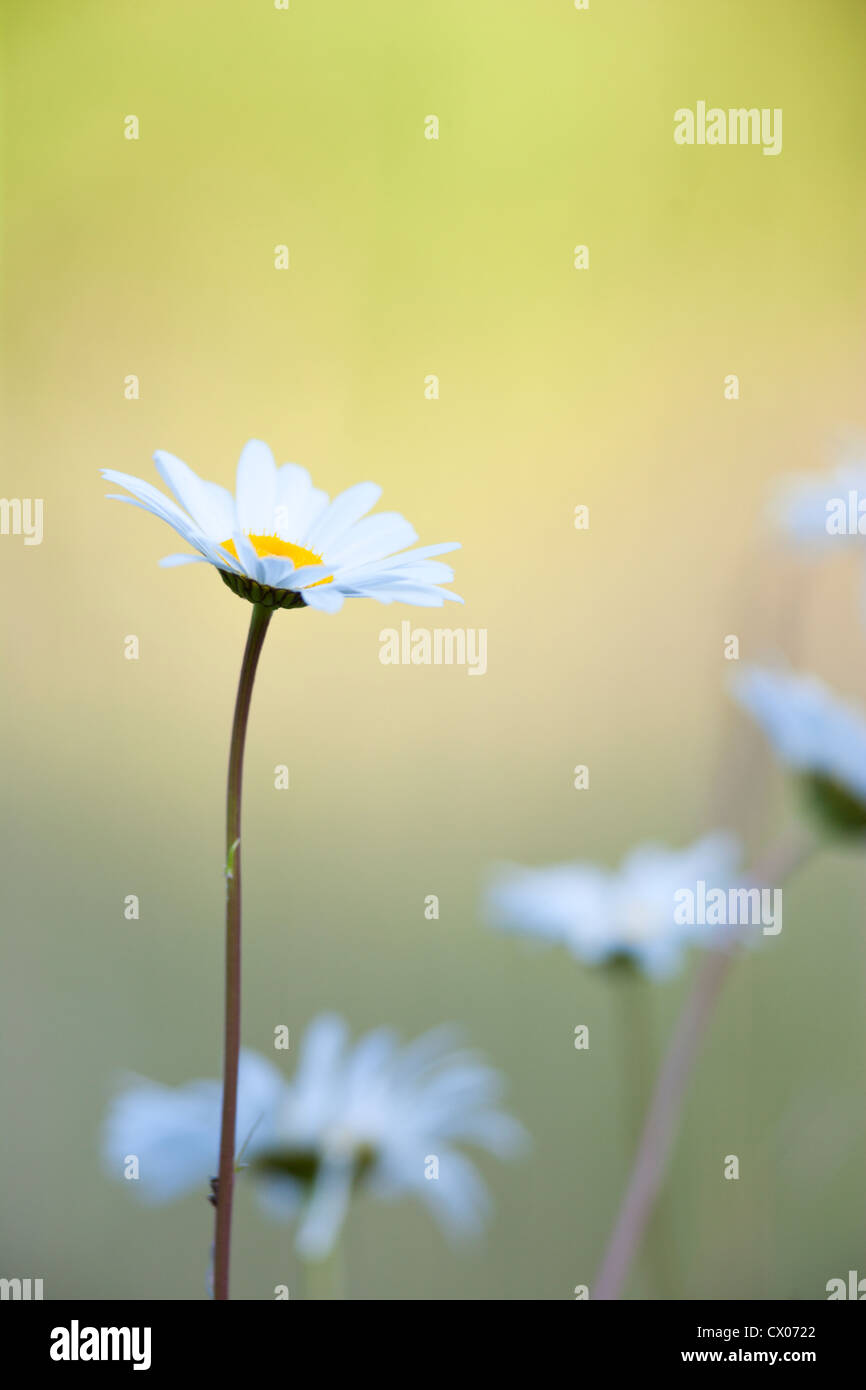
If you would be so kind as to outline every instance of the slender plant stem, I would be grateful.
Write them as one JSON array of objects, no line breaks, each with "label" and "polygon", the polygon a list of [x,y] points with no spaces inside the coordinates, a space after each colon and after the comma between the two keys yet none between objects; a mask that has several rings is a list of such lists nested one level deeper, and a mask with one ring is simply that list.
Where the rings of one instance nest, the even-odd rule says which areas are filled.
[{"label": "slender plant stem", "polygon": [[650,1083],[651,1046],[648,986],[638,967],[633,965],[614,967],[617,976],[610,983],[616,991],[621,1012],[618,1029],[622,1045],[623,1120],[625,1139],[630,1151],[637,1147]]},{"label": "slender plant stem", "polygon": [[[624,1132],[628,1155],[636,1152],[641,1136],[644,1117],[652,1086],[653,1036],[651,1005],[652,986],[640,968],[634,965],[622,971],[619,979],[612,981],[617,985],[621,1011],[620,1030],[623,1041]],[[644,1271],[655,1297],[664,1297],[664,1291],[674,1286],[669,1212],[662,1210],[665,1196],[663,1188],[657,1197],[656,1206],[644,1240]]]},{"label": "slender plant stem", "polygon": [[[626,1193],[593,1291],[596,1301],[618,1299],[643,1236],[663,1180],[679,1115],[695,1060],[714,1008],[740,949],[734,947],[724,950],[709,951],[684,1007],[657,1080]],[[780,843],[751,877],[758,883],[777,886],[802,863],[814,846],[814,839],[800,833]]]},{"label": "slender plant stem", "polygon": [[232,728],[227,789],[226,830],[226,946],[223,1092],[214,1249],[214,1297],[216,1301],[229,1300],[230,1243],[235,1165],[235,1144],[241,1020],[241,808],[244,747],[253,686],[258,662],[272,610],[256,604],[253,609],[240,675]]},{"label": "slender plant stem", "polygon": [[[630,1156],[636,1151],[639,1141],[651,1083],[651,1046],[649,1004],[649,985],[641,969],[633,961],[612,969],[613,978],[611,983],[617,994],[620,1013],[618,1024],[621,1047],[621,1082],[623,1109],[623,1135],[626,1152]],[[649,1236],[644,1243],[643,1257],[649,1271],[649,1254],[655,1254]]]}]

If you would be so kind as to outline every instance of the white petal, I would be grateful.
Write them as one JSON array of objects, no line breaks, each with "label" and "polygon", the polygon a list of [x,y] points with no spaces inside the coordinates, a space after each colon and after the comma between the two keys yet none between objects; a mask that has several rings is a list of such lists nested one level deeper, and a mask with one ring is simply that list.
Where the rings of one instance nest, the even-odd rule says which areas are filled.
[{"label": "white petal", "polygon": [[343,589],[363,588],[381,583],[389,587],[407,583],[417,586],[437,585],[451,583],[454,578],[454,570],[438,561],[422,561],[417,563],[383,570],[380,563],[348,569],[338,568],[335,572],[335,578]]},{"label": "white petal", "polygon": [[321,565],[307,565],[294,570],[286,579],[285,588],[296,591],[317,583],[324,579],[330,579],[333,570],[327,565]]},{"label": "white petal", "polygon": [[245,535],[237,531],[232,539],[244,573],[249,577],[255,579],[260,582],[261,567],[259,558],[254,548]]},{"label": "white petal", "polygon": [[289,1092],[289,1084],[272,1061],[248,1049],[241,1051],[239,1063],[236,1154],[246,1159],[257,1153],[269,1149],[273,1143],[276,1118],[281,1104]]},{"label": "white petal", "polygon": [[236,504],[238,527],[247,534],[266,535],[275,534],[275,513],[277,471],[272,452],[266,444],[257,440],[250,440],[244,447],[238,462],[236,488]]},{"label": "white petal", "polygon": [[462,548],[462,543],[458,542],[448,542],[444,543],[437,543],[417,548],[409,553],[405,558],[416,560],[426,559],[446,553],[452,552]]},{"label": "white petal", "polygon": [[317,1016],[307,1029],[303,1039],[301,1055],[295,1084],[321,1087],[324,1077],[329,1080],[342,1064],[342,1059],[349,1037],[348,1025],[340,1016],[332,1013],[325,1013]]},{"label": "white petal", "polygon": [[289,557],[273,556],[266,556],[259,559],[260,582],[274,588],[284,589],[288,587],[286,581],[295,573],[295,566]]},{"label": "white petal", "polygon": [[485,1184],[474,1164],[463,1154],[453,1149],[447,1149],[439,1155],[439,1179],[435,1182],[425,1181],[417,1187],[449,1237],[455,1241],[478,1235],[482,1229],[490,1208],[490,1198]]},{"label": "white petal", "polygon": [[[218,1081],[195,1081],[177,1088],[165,1086],[136,1077],[113,1099],[104,1122],[102,1142],[103,1162],[112,1176],[122,1177],[126,1154],[137,1154],[140,1164],[140,1184],[134,1184],[145,1201],[168,1201],[197,1186],[205,1192],[208,1179],[217,1172],[222,1088]],[[266,1059],[244,1050],[239,1062],[238,1121],[236,1129],[236,1154],[250,1139],[251,1132],[262,1133],[262,1141],[266,1146],[272,1138],[273,1122],[280,1100],[288,1089],[278,1070]]]},{"label": "white petal", "polygon": [[198,563],[211,563],[205,555],[192,555],[188,553],[176,553],[162,558],[158,563],[160,567],[169,568]]},{"label": "white petal", "polygon": [[405,603],[423,607],[441,607],[448,600],[463,603],[459,596],[433,586],[427,587],[396,583],[381,582],[358,584],[346,589],[347,596],[372,598],[381,603],[388,604],[395,602]]},{"label": "white petal", "polygon": [[390,1063],[399,1061],[398,1046],[398,1036],[392,1028],[383,1027],[374,1030],[361,1038],[348,1058],[346,1067],[347,1087],[349,1093],[358,1092],[362,1095],[365,1090],[370,1090],[379,1082],[381,1073]]},{"label": "white petal", "polygon": [[168,504],[176,511],[176,516],[169,512],[162,513],[155,506],[136,499],[118,494],[106,494],[108,500],[118,500],[134,507],[144,510],[165,522],[188,543],[204,551],[203,547],[207,544],[206,538],[201,535],[190,520],[185,517],[173,504]]},{"label": "white petal", "polygon": [[328,558],[335,564],[356,567],[406,549],[417,539],[417,534],[408,521],[397,513],[381,513],[374,516],[365,518],[357,523],[340,537],[339,542],[329,547]]},{"label": "white petal", "polygon": [[[179,530],[182,526],[198,531],[195,522],[170,499],[151,484],[134,476],[111,469],[103,469],[101,475],[106,481],[113,482],[126,488],[145,510],[149,510]],[[122,497],[116,500],[130,500]],[[111,498],[117,498],[112,493]]]},{"label": "white petal", "polygon": [[344,1053],[348,1039],[347,1024],[337,1015],[325,1014],[317,1017],[307,1029],[302,1042],[300,1059],[295,1077],[290,1087],[290,1095],[282,1117],[282,1127],[278,1141],[293,1146],[318,1144],[321,1130],[332,1118],[335,1104],[339,1104]]},{"label": "white petal", "polygon": [[275,531],[282,539],[302,544],[308,530],[328,505],[329,498],[326,492],[314,488],[308,471],[297,464],[287,463],[278,468],[275,507]]},{"label": "white petal", "polygon": [[400,554],[395,554],[381,560],[378,567],[383,571],[428,560],[435,556],[445,554],[461,548],[461,543],[457,542],[441,543],[418,548],[414,550],[403,550]]},{"label": "white petal", "polygon": [[315,586],[304,589],[303,596],[306,603],[312,608],[331,613],[339,611],[343,605],[345,595],[333,584]]},{"label": "white petal", "polygon": [[[234,557],[213,542],[201,535],[188,537],[184,537],[200,551],[200,558],[216,568],[242,574],[242,567]],[[160,560],[159,564],[164,567],[185,562],[178,556],[170,556]],[[199,557],[190,556],[186,562],[194,562]],[[121,498],[117,500],[130,500]]]},{"label": "white petal", "polygon": [[208,1178],[215,1173],[219,1141],[220,1088],[217,1082],[196,1082],[176,1089],[137,1078],[110,1105],[103,1127],[102,1151],[104,1165],[111,1176],[122,1177],[126,1155],[135,1154],[139,1161],[139,1181],[132,1185],[142,1200],[157,1203],[171,1200],[196,1187],[206,1190]]},{"label": "white petal", "polygon": [[221,542],[225,541],[237,527],[234,502],[230,493],[218,484],[203,480],[183,461],[164,451],[158,449],[153,457],[160,475],[203,532],[212,539]]},{"label": "white petal", "polygon": [[321,554],[332,544],[336,544],[348,529],[376,504],[381,495],[382,488],[371,482],[363,482],[349,488],[337,496],[315,525],[307,533],[307,546]]},{"label": "white petal", "polygon": [[420,1074],[441,1061],[446,1061],[458,1044],[462,1036],[461,1031],[454,1024],[443,1024],[429,1030],[405,1046],[396,1062],[393,1074],[394,1080],[404,1084],[414,1080]]},{"label": "white petal", "polygon": [[348,1209],[353,1175],[353,1156],[339,1159],[326,1157],[322,1163],[314,1183],[313,1190],[298,1231],[295,1244],[299,1254],[310,1259],[323,1259],[331,1250],[338,1236]]}]

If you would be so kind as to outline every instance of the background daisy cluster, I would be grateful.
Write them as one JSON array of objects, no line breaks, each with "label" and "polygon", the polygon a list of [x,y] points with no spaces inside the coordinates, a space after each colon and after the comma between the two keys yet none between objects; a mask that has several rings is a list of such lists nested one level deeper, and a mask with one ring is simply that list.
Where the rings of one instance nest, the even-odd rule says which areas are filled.
[{"label": "background daisy cluster", "polygon": [[[5,181],[4,496],[45,498],[44,544],[0,537],[5,643],[16,669],[6,700],[2,867],[8,929],[2,1003],[9,1045],[4,1090],[4,1272],[44,1277],[47,1297],[199,1297],[208,1224],[198,1197],[147,1215],[100,1174],[97,1132],[118,1061],[167,1083],[214,1075],[219,1039],[222,797],[225,743],[248,611],[207,568],[159,572],[166,536],[103,502],[100,466],[144,476],[155,444],[170,448],[204,475],[230,486],[240,445],[256,435],[337,491],[370,476],[425,538],[458,537],[461,607],[442,621],[488,629],[489,672],[381,666],[378,632],[402,618],[431,627],[442,615],[352,603],[339,615],[279,614],[260,669],[247,757],[245,1044],[266,1055],[277,1023],[300,1035],[322,1008],[344,1015],[356,1036],[386,1021],[408,1039],[451,1018],[510,1080],[509,1102],[536,1146],[525,1163],[483,1165],[497,1212],[485,1245],[456,1257],[419,1206],[358,1204],[347,1233],[358,1298],[559,1298],[593,1278],[631,1157],[616,1106],[621,1041],[606,979],[485,931],[478,909],[483,870],[492,862],[617,864],[635,843],[681,844],[731,823],[761,846],[788,814],[781,779],[764,740],[725,695],[724,636],[758,661],[780,653],[850,695],[865,697],[860,558],[807,569],[762,523],[779,475],[820,471],[863,435],[863,9],[855,3],[694,6],[679,0],[574,9],[558,0],[414,6],[294,3],[288,12],[218,0],[205,9],[90,3],[48,11],[11,0],[6,11]],[[689,1297],[820,1297],[827,1279],[863,1263],[858,1211],[863,1163],[863,866],[854,853],[828,851],[786,893],[784,934],[735,976],[710,1035],[671,1170],[672,1258]],[[784,108],[784,154],[675,147],[672,112],[700,99]],[[242,1185],[235,1232],[234,1295],[255,1299],[294,1277],[287,1232],[262,1221]],[[688,983],[687,972],[653,988],[655,1034],[663,1042]],[[741,1181],[722,1181],[724,1154],[741,1155]],[[590,245],[590,271],[573,270],[574,244]],[[123,920],[125,894],[141,897],[141,921]],[[572,788],[575,764],[590,766],[590,791]],[[740,375],[741,400],[723,400],[727,373]],[[590,506],[590,531],[573,530],[574,506]],[[290,245],[291,269],[273,269],[277,243]],[[422,138],[427,114],[440,116],[439,142]],[[128,113],[142,122],[139,142],[122,139]],[[141,400],[123,399],[127,374],[140,376]],[[139,636],[140,661],[123,660],[123,639]],[[278,763],[290,765],[290,791],[272,785]],[[440,921],[424,919],[427,894],[440,895]],[[589,1052],[572,1047],[579,1023],[590,1026]],[[440,376],[440,400],[423,398],[429,373]],[[629,1291],[651,1293],[641,1265]]]}]

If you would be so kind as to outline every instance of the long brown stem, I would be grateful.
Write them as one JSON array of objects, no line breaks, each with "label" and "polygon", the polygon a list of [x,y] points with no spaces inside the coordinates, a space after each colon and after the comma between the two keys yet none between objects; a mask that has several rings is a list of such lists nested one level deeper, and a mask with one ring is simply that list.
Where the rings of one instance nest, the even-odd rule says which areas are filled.
[{"label": "long brown stem", "polygon": [[235,1166],[235,1142],[241,1021],[241,807],[244,749],[253,686],[259,658],[272,610],[256,604],[253,609],[240,675],[232,728],[227,791],[226,834],[226,946],[223,1093],[214,1249],[214,1299],[229,1299],[230,1242]]},{"label": "long brown stem", "polygon": [[[596,1300],[618,1300],[662,1184],[679,1114],[697,1054],[716,1002],[739,951],[734,948],[709,952],[682,1012],[655,1087],[626,1193],[605,1255],[593,1295]],[[753,876],[758,883],[777,885],[799,866],[813,847],[813,840],[800,834],[776,847]]]}]

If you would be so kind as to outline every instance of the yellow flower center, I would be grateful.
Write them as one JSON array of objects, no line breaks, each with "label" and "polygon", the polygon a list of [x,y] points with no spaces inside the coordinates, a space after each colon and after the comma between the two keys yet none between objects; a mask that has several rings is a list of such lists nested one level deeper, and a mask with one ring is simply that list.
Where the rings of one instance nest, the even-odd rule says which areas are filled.
[{"label": "yellow flower center", "polygon": [[[287,558],[293,561],[296,569],[311,565],[318,565],[322,563],[322,556],[291,542],[285,541],[275,535],[258,535],[248,534],[247,538],[259,558],[274,557]],[[222,547],[236,559],[239,559],[234,543],[230,538],[222,543]],[[333,575],[314,582],[310,587],[331,582]]]}]

